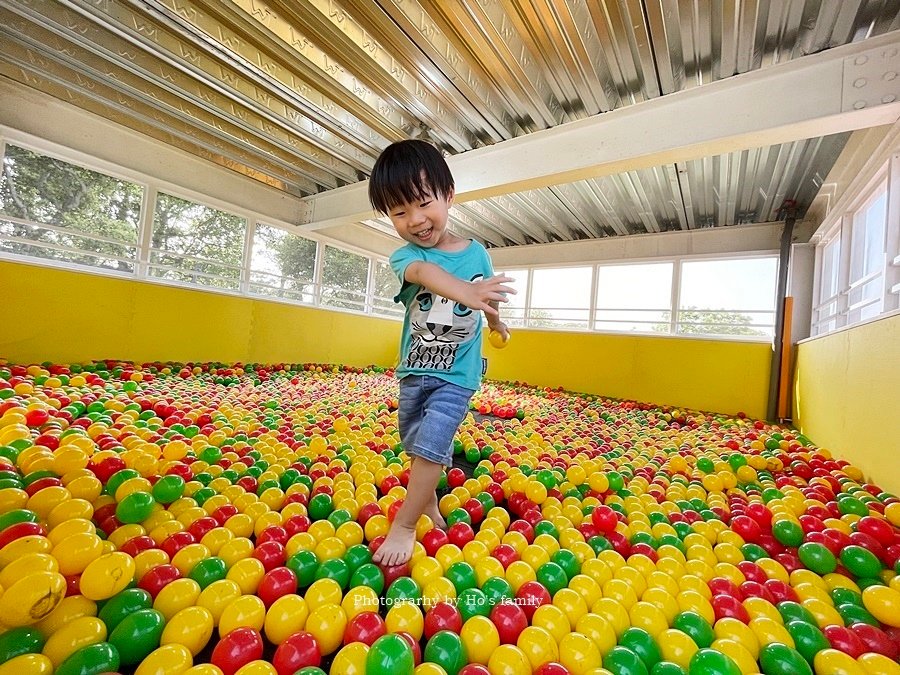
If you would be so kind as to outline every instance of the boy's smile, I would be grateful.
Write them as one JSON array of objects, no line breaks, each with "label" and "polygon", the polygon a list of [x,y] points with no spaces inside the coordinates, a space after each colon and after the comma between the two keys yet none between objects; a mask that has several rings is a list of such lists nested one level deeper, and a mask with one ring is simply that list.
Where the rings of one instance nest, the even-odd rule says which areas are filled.
[{"label": "boy's smile", "polygon": [[413,234],[420,242],[427,243],[431,236],[434,231],[433,226],[429,226],[427,229],[418,231]]},{"label": "boy's smile", "polygon": [[421,247],[442,249],[457,243],[459,239],[448,230],[447,225],[449,208],[452,204],[453,196],[452,192],[446,198],[426,193],[419,200],[398,205],[390,209],[388,215],[395,229],[402,239]]}]

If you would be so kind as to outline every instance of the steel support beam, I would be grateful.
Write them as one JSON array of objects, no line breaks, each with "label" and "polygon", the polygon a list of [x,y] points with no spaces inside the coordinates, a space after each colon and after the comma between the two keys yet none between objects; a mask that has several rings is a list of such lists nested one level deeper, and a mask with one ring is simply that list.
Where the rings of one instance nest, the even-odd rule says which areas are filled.
[{"label": "steel support beam", "polygon": [[[892,123],[900,119],[900,30],[887,34],[615,110],[450,157],[448,162],[457,182],[456,202],[464,202],[694,159]],[[305,229],[314,230],[373,217],[367,198],[367,181],[306,197],[300,225]]]}]

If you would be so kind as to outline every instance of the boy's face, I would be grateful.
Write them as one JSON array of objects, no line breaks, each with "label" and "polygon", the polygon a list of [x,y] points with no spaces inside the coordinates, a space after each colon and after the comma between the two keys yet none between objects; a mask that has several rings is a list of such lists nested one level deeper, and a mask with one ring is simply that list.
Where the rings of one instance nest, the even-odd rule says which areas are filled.
[{"label": "boy's face", "polygon": [[447,228],[448,214],[454,195],[452,191],[446,198],[433,195],[430,190],[421,199],[414,202],[401,204],[390,209],[388,215],[391,221],[400,237],[407,241],[424,248],[439,248],[441,244],[446,242],[451,236]]}]

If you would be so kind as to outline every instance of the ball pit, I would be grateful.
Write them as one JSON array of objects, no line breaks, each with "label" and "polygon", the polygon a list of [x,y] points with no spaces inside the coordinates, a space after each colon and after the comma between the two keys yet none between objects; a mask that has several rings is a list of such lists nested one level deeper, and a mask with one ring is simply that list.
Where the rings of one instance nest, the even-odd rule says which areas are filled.
[{"label": "ball pit", "polygon": [[410,467],[396,428],[397,385],[390,370],[314,364],[126,363],[16,365],[0,361],[0,674],[190,673],[194,675],[533,675],[838,675],[896,675],[900,670],[900,500],[866,481],[859,470],[789,429],[747,419],[513,384],[485,382],[454,442],[455,465],[441,477],[439,509],[449,525],[445,532],[423,515],[410,563],[385,569],[371,561],[404,497]]}]

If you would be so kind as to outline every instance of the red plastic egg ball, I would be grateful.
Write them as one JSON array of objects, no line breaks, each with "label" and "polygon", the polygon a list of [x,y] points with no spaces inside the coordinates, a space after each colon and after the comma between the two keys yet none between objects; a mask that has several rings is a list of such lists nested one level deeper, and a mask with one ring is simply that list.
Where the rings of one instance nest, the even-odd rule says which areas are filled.
[{"label": "red plastic egg ball", "polygon": [[507,544],[500,544],[491,552],[491,556],[500,562],[504,569],[508,568],[511,563],[519,560],[519,555],[515,548]]},{"label": "red plastic egg ball", "polygon": [[845,653],[855,659],[867,651],[866,645],[860,637],[853,631],[843,626],[831,625],[825,627],[822,631],[825,636],[833,648]]},{"label": "red plastic egg ball", "polygon": [[536,610],[541,606],[551,602],[551,597],[549,592],[541,583],[534,581],[530,581],[523,584],[516,593],[518,607],[519,605],[530,622]]},{"label": "red plastic egg ball", "polygon": [[714,596],[711,602],[716,620],[724,618],[734,618],[748,625],[751,619],[748,612],[741,602],[735,597],[730,595],[720,594]]},{"label": "red plastic egg ball", "polygon": [[611,508],[604,505],[600,505],[595,508],[591,514],[591,521],[598,531],[604,534],[610,533],[614,531],[619,521],[616,512]]},{"label": "red plastic egg ball", "polygon": [[138,586],[149,593],[154,599],[165,586],[182,577],[181,573],[177,568],[172,565],[159,565],[149,570],[138,582]]},{"label": "red plastic egg ball", "polygon": [[491,675],[491,674],[487,667],[480,664],[468,664],[458,671],[458,675]]},{"label": "red plastic egg ball", "polygon": [[426,552],[427,556],[434,557],[439,549],[444,545],[450,542],[447,533],[443,530],[439,528],[431,528],[422,538],[421,542]]},{"label": "red plastic egg ball", "polygon": [[519,532],[524,536],[529,543],[533,542],[534,536],[535,536],[533,526],[524,520],[519,519],[511,523],[508,529],[511,532]]},{"label": "red plastic egg ball", "polygon": [[295,573],[290,569],[286,567],[276,567],[265,574],[259,584],[257,590],[257,594],[267,608],[269,607],[279,598],[296,592],[298,583]]},{"label": "red plastic egg ball", "polygon": [[210,662],[222,670],[225,675],[233,675],[242,667],[248,663],[262,658],[264,644],[259,632],[249,627],[240,627],[231,631],[218,642],[212,652]]},{"label": "red plastic egg ball", "polygon": [[447,482],[450,488],[453,488],[462,486],[466,479],[465,473],[459,468],[452,468],[447,474]]},{"label": "red plastic egg ball", "polygon": [[321,663],[321,654],[319,646],[315,638],[309,633],[303,631],[290,635],[275,651],[272,662],[279,675],[293,675],[296,671],[306,667],[318,667]]},{"label": "red plastic egg ball", "polygon": [[460,633],[463,623],[460,611],[452,604],[445,602],[437,602],[426,614],[424,620],[424,635],[426,639],[430,638],[436,633],[440,631],[449,631],[456,634]]},{"label": "red plastic egg ball", "polygon": [[534,675],[570,675],[570,671],[561,664],[554,662],[547,662],[538,667],[534,672]]},{"label": "red plastic egg ball", "polygon": [[389,588],[390,586],[396,579],[410,575],[410,568],[408,562],[399,565],[387,566],[379,566],[384,578],[384,584],[385,588]]},{"label": "red plastic egg ball", "polygon": [[422,661],[422,653],[420,643],[410,634],[400,630],[397,634],[401,637],[408,643],[413,654],[414,664],[417,667]]},{"label": "red plastic egg ball", "polygon": [[516,644],[519,636],[524,629],[528,627],[529,619],[523,609],[517,604],[510,602],[501,602],[493,607],[490,613],[490,618],[496,627],[500,638],[501,644]]},{"label": "red plastic egg ball", "polygon": [[268,541],[257,546],[251,555],[263,564],[264,569],[268,572],[284,564],[285,560],[285,549],[283,545],[276,541]]},{"label": "red plastic egg ball", "polygon": [[358,614],[351,619],[348,623],[345,630],[343,640],[344,644],[349,644],[353,642],[361,642],[370,646],[380,637],[387,633],[387,629],[384,621],[378,613],[365,611]]},{"label": "red plastic egg ball", "polygon": [[895,661],[900,657],[900,648],[890,637],[886,632],[874,626],[863,623],[858,623],[850,626],[850,630],[858,636],[865,645],[867,652],[873,652],[881,654]]},{"label": "red plastic egg ball", "polygon": [[447,530],[447,536],[450,543],[455,545],[461,549],[468,543],[474,539],[475,534],[471,526],[464,522],[456,522]]}]

